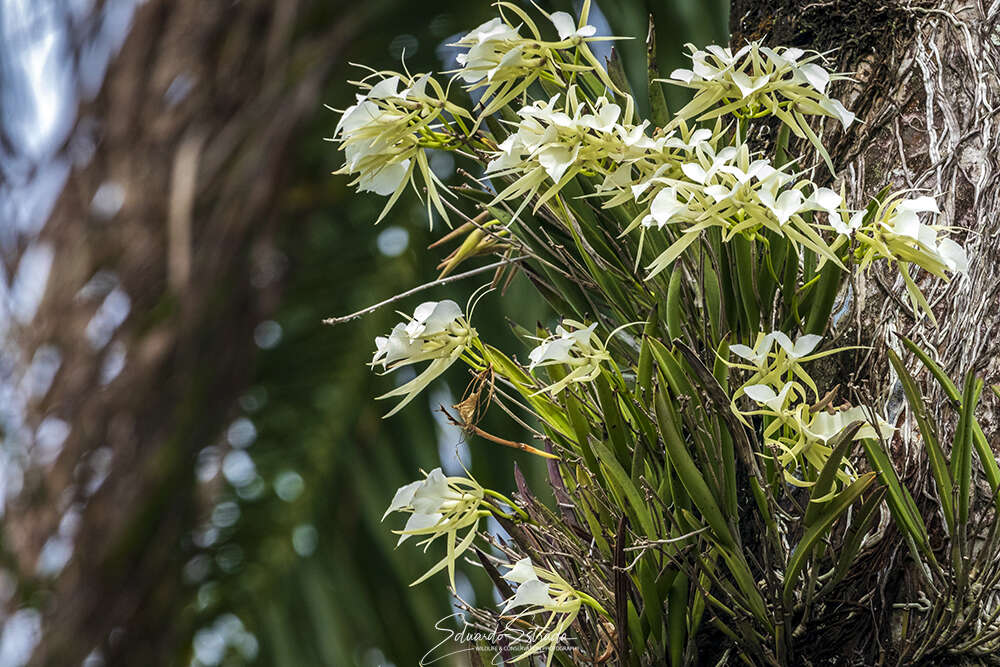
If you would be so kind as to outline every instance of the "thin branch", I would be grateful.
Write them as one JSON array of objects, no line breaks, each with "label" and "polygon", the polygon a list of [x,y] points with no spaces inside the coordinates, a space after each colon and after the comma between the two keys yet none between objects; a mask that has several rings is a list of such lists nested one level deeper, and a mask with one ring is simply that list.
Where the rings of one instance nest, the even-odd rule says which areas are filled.
[{"label": "thin branch", "polygon": [[346,316],[327,318],[323,320],[323,324],[334,325],[343,323],[357,319],[380,308],[425,290],[454,282],[507,265],[516,263],[530,258],[526,256],[517,257],[503,260],[458,274],[423,284],[356,312]]}]

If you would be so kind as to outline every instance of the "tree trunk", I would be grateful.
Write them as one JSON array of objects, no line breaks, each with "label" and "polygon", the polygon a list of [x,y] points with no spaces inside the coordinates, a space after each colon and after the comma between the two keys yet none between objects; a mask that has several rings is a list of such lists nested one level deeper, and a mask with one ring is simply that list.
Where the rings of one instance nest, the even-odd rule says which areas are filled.
[{"label": "tree trunk", "polygon": [[[894,270],[874,268],[853,287],[852,322],[844,327],[845,344],[888,346],[902,352],[899,336],[904,334],[927,350],[959,385],[973,368],[990,386],[1000,381],[1000,168],[996,114],[1000,98],[1000,48],[997,37],[1000,3],[974,0],[823,0],[807,3],[796,0],[732,0],[730,20],[734,48],[749,40],[828,51],[837,71],[854,72],[855,82],[846,82],[833,92],[862,120],[846,133],[828,126],[825,140],[840,174],[835,187],[845,184],[849,206],[861,208],[885,185],[937,196],[944,223],[964,230],[954,238],[965,246],[971,259],[968,276],[947,283],[922,272],[915,276],[938,318],[937,327],[926,319],[915,321],[906,302],[903,281]],[[902,389],[884,356],[859,350],[848,362],[827,372],[829,382],[854,392],[853,398],[886,410],[902,436],[894,440],[893,456],[908,486],[927,491],[932,484],[919,434],[903,409]],[[885,580],[876,566],[872,569],[872,589],[880,592],[884,617],[872,620],[863,638],[849,635],[855,630],[845,628],[845,637],[823,639],[844,646],[891,644],[892,604],[902,600],[902,582]],[[1000,451],[1000,401],[987,390],[976,414],[995,453]],[[934,381],[922,383],[937,424],[944,425],[941,442],[950,443],[956,416]],[[919,362],[902,354],[914,375],[925,375]],[[979,500],[989,500],[989,490],[983,482]],[[989,512],[990,502],[980,502],[979,512]],[[931,507],[920,494],[913,493],[922,506]],[[882,553],[884,559],[902,558],[901,554]],[[939,520],[928,526],[941,532]]]},{"label": "tree trunk", "polygon": [[[915,323],[909,308],[892,295],[904,294],[902,278],[874,274],[859,285],[857,333],[862,340],[883,340],[899,350],[898,334],[922,343],[954,378],[976,367],[990,385],[1000,380],[1000,245],[996,240],[1000,227],[1000,168],[995,113],[1000,96],[1000,46],[996,40],[1000,3],[961,1],[828,0],[803,4],[795,0],[733,0],[731,14],[733,45],[754,39],[829,52],[837,70],[853,72],[857,82],[844,84],[837,92],[862,121],[846,132],[829,132],[827,141],[852,205],[861,206],[887,184],[896,189],[916,189],[937,196],[945,223],[967,230],[955,237],[970,252],[969,276],[946,283],[922,273],[918,278],[939,321],[936,327],[926,319]],[[885,401],[887,366],[882,358],[861,369],[879,383]],[[1000,435],[995,401],[980,416],[987,435]]]},{"label": "tree trunk", "polygon": [[[31,429],[46,417],[71,426],[56,460],[26,469],[23,491],[6,506],[3,546],[21,587],[8,605],[35,604],[42,612],[42,638],[31,660],[36,665],[77,665],[95,649],[109,666],[167,663],[191,631],[179,572],[189,556],[191,532],[205,517],[212,490],[195,484],[194,463],[198,450],[213,444],[246,380],[254,355],[253,328],[275,305],[283,261],[272,240],[291,143],[300,120],[320,107],[319,90],[370,9],[326,10],[295,1],[206,3],[195,0],[155,0],[139,5],[119,56],[108,69],[101,93],[80,107],[79,122],[64,150],[87,138],[97,147],[87,164],[74,169],[35,247],[53,249],[52,269],[37,315],[12,334],[26,359],[56,350],[60,368],[45,396],[30,404],[27,423]],[[52,571],[38,565],[53,543],[75,536],[72,559]],[[98,31],[96,21],[75,31],[81,52]],[[309,9],[311,22],[298,28],[297,13]]]}]

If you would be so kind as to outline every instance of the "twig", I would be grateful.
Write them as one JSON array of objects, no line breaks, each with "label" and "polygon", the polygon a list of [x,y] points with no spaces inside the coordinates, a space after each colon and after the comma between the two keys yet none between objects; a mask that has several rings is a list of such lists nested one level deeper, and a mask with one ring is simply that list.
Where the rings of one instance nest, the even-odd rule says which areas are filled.
[{"label": "twig", "polygon": [[525,260],[528,256],[521,256],[503,260],[458,274],[423,284],[349,315],[327,318],[323,320],[323,324],[334,325],[350,321],[390,304],[427,289],[440,286],[495,269],[496,268]]}]

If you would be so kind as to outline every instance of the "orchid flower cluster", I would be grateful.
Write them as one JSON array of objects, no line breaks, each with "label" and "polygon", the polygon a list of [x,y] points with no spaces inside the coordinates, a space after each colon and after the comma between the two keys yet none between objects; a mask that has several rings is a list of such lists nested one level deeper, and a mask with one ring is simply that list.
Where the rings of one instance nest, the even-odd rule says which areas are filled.
[{"label": "orchid flower cluster", "polygon": [[378,397],[382,399],[399,396],[405,397],[385,416],[390,417],[404,407],[435,379],[472,348],[477,339],[477,333],[466,318],[458,304],[450,300],[427,302],[420,304],[406,322],[399,322],[387,336],[381,336],[375,339],[376,349],[370,366],[381,365],[385,373],[413,364],[430,361],[429,365],[416,377],[400,386]]},{"label": "orchid flower cluster", "polygon": [[[382,517],[383,522],[391,512],[409,512],[409,517],[403,529],[394,532],[400,535],[397,546],[412,536],[427,536],[420,544],[426,550],[439,537],[446,537],[447,555],[411,585],[419,584],[446,567],[453,589],[456,560],[469,548],[476,536],[480,519],[491,515],[491,510],[499,511],[486,500],[487,490],[472,479],[460,477],[446,477],[440,468],[434,468],[425,478],[400,487],[395,494],[390,505]],[[458,532],[467,530],[459,541]]]},{"label": "orchid flower cluster", "polygon": [[590,105],[581,104],[577,99],[577,86],[570,86],[565,96],[565,106],[558,105],[559,96],[521,108],[517,113],[521,118],[516,131],[508,136],[499,146],[486,168],[486,174],[495,177],[513,176],[516,180],[496,196],[494,203],[514,199],[530,202],[546,182],[551,184],[535,204],[536,209],[557,193],[564,185],[581,172],[601,173],[604,169],[602,164],[612,159],[625,160],[641,157],[641,149],[651,142],[640,128],[619,124],[623,108],[603,97]]},{"label": "orchid flower cluster", "polygon": [[[518,589],[490,619],[533,626],[543,633],[522,657],[546,652],[549,665],[563,634],[592,624],[577,621],[585,606],[615,624],[601,605],[632,582],[658,605],[674,584],[657,578],[700,547],[688,538],[720,547],[721,553],[670,572],[684,596],[730,577],[698,603],[757,637],[768,619],[755,569],[741,564],[736,458],[734,431],[749,429],[760,435],[768,489],[823,488],[822,499],[842,497],[848,508],[874,477],[858,474],[848,455],[836,470],[837,489],[827,489],[820,473],[833,456],[836,440],[853,422],[865,422],[853,435],[868,447],[894,431],[872,408],[833,403],[833,391],[823,397],[805,365],[844,350],[819,348],[846,273],[869,270],[879,259],[898,266],[915,311],[934,317],[910,270],[912,264],[943,280],[967,271],[970,258],[932,217],[941,214],[933,197],[885,190],[861,209],[847,201],[846,188],[787,155],[790,134],[812,144],[832,171],[832,162],[813,125],[828,117],[849,128],[856,117],[827,91],[848,75],[827,71],[822,54],[750,43],[735,51],[717,46],[691,50],[692,68],[676,70],[666,82],[692,89],[695,97],[671,120],[639,120],[634,100],[595,59],[587,44],[601,38],[587,21],[590,0],[584,0],[578,20],[556,11],[543,31],[517,4],[498,2],[500,15],[457,40],[459,69],[445,73],[480,95],[476,109],[462,109],[433,76],[378,72],[360,82],[357,103],[344,111],[335,133],[358,189],[390,197],[383,216],[420,172],[429,208],[444,216],[444,194],[473,202],[465,224],[434,245],[467,234],[461,248],[445,261],[448,271],[488,250],[503,260],[468,272],[495,271],[492,287],[519,270],[550,300],[561,321],[551,336],[513,327],[529,349],[526,365],[483,342],[471,322],[473,308],[448,300],[423,302],[376,343],[371,365],[387,372],[426,362],[424,370],[378,398],[401,397],[391,417],[461,359],[475,374],[461,405],[463,433],[547,457],[560,513],[534,506],[520,479],[517,503],[467,477],[448,477],[438,468],[398,490],[387,511],[409,514],[398,543],[416,535],[425,550],[442,536],[446,555],[414,583],[446,569],[453,588],[457,559],[469,553],[485,517],[501,519],[515,543],[499,544],[510,562],[523,553],[573,564],[566,551],[576,549],[603,567],[632,547],[637,561],[602,569],[613,586],[601,590],[599,576],[581,581],[571,566],[552,571],[521,558],[501,576]],[[449,150],[479,166],[484,187],[445,187],[428,167],[428,149]],[[474,423],[494,402],[545,446],[545,451],[486,432]],[[617,633],[663,630],[647,601]],[[793,586],[802,565],[838,540],[803,548],[781,576]],[[752,130],[757,120],[773,117],[783,125],[769,154]],[[709,407],[720,385],[734,414]],[[621,328],[645,323],[642,337],[614,336]],[[698,625],[700,614],[675,627],[681,634]],[[544,532],[561,518],[565,520],[550,542]],[[789,516],[799,497],[784,505],[770,507]],[[701,361],[715,350],[720,358],[711,370]],[[796,529],[766,537],[781,545]],[[741,384],[733,391],[728,370],[740,371]],[[662,549],[655,563],[642,550]]]},{"label": "orchid flower cluster", "polygon": [[[494,18],[471,31],[451,46],[469,49],[456,57],[461,68],[452,72],[465,82],[470,92],[482,89],[480,118],[490,115],[524,94],[538,79],[563,88],[580,73],[603,72],[596,58],[587,46],[589,42],[613,39],[606,37],[596,37],[596,27],[587,24],[589,1],[584,4],[578,24],[569,13],[559,11],[547,15],[557,33],[557,40],[546,41],[534,20],[518,6],[508,2],[497,3],[502,15],[505,10],[517,16],[523,23],[516,27],[508,23],[505,16]],[[614,91],[614,85],[604,73],[603,82]],[[527,38],[521,35],[522,26],[531,34]]]},{"label": "orchid flower cluster", "polygon": [[909,198],[899,195],[886,199],[871,216],[864,211],[855,212],[849,219],[846,214],[839,217],[831,215],[830,223],[838,233],[853,237],[858,243],[857,255],[863,271],[878,259],[884,259],[897,264],[915,311],[922,312],[934,321],[934,314],[922,293],[909,273],[909,265],[914,264],[940,278],[947,279],[948,274],[964,274],[968,272],[969,260],[963,247],[950,238],[939,236],[943,232],[949,231],[949,227],[921,222],[919,214],[940,215],[941,211],[933,197],[924,196]]},{"label": "orchid flower cluster", "polygon": [[533,635],[539,638],[523,652],[522,658],[546,650],[546,664],[550,664],[562,636],[574,622],[584,603],[591,606],[605,616],[609,617],[607,611],[591,597],[575,589],[555,572],[533,565],[531,558],[527,557],[517,561],[502,577],[518,586],[513,596],[506,600],[503,610],[504,615],[517,608],[524,609],[508,617],[511,625],[526,616],[545,615],[545,620]]},{"label": "orchid flower cluster", "polygon": [[809,125],[805,116],[817,115],[837,118],[846,130],[854,122],[855,116],[838,100],[828,96],[827,88],[833,82],[850,78],[844,74],[829,72],[819,64],[822,54],[806,52],[800,49],[780,47],[773,49],[752,41],[733,54],[730,49],[712,44],[702,51],[689,43],[693,68],[673,70],[667,82],[695,89],[694,99],[676,114],[678,121],[691,119],[704,120],[730,114],[740,117],[775,116],[798,137],[809,140],[825,159],[833,172],[833,165],[819,138]]},{"label": "orchid flower cluster", "polygon": [[601,372],[603,363],[610,362],[611,358],[605,345],[595,333],[596,323],[588,326],[575,320],[566,319],[558,326],[554,335],[541,340],[540,344],[529,352],[529,373],[536,368],[560,364],[571,370],[565,376],[540,390],[538,393],[548,392],[555,397],[572,383],[585,383],[593,381]]},{"label": "orchid flower cluster", "polygon": [[473,118],[466,109],[448,100],[448,92],[431,74],[411,75],[387,71],[375,73],[357,84],[365,93],[356,95],[356,103],[344,110],[331,140],[338,142],[347,162],[335,174],[358,174],[352,185],[357,185],[360,192],[369,192],[390,197],[378,220],[383,218],[399,198],[408,183],[414,183],[414,173],[419,170],[427,191],[428,216],[432,205],[444,219],[448,217],[438,192],[445,188],[430,167],[426,152],[428,148],[453,148],[463,144],[467,129],[465,121]]},{"label": "orchid flower cluster", "polygon": [[839,265],[840,261],[809,219],[809,212],[820,211],[835,214],[843,201],[842,196],[829,188],[819,187],[807,179],[799,179],[782,169],[776,169],[767,158],[752,158],[746,145],[728,146],[716,151],[706,141],[695,145],[689,160],[680,164],[681,176],[655,176],[633,190],[637,203],[648,206],[648,213],[641,218],[642,227],[662,229],[668,225],[677,226],[679,238],[648,265],[649,278],[667,268],[710,227],[722,228],[724,242],[740,234],[751,238],[764,227],[814,252]]},{"label": "orchid flower cluster", "polygon": [[[776,331],[767,334],[759,333],[754,346],[732,345],[729,352],[743,360],[730,365],[752,373],[749,379],[733,393],[732,409],[741,420],[757,415],[763,416],[766,424],[762,432],[764,443],[774,454],[775,459],[785,471],[785,480],[794,485],[808,487],[812,484],[805,472],[821,470],[832,452],[831,441],[854,421],[866,422],[855,434],[854,439],[888,437],[893,429],[882,418],[877,418],[878,432],[870,423],[869,416],[861,406],[841,408],[829,411],[823,406],[809,401],[810,390],[816,401],[820,399],[815,382],[803,368],[802,364],[843,351],[843,348],[814,352],[822,339],[816,335],[802,335],[793,342],[784,332]],[[737,408],[737,398],[744,394],[756,404],[756,409],[744,411]],[[851,467],[848,461],[846,470],[838,471],[838,478],[847,482],[851,477]]]}]

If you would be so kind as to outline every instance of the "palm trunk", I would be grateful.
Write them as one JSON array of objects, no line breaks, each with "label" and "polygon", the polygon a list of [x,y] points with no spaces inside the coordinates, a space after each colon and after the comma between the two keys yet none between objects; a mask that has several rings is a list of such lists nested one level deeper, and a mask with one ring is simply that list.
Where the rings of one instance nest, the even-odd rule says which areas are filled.
[{"label": "palm trunk", "polygon": [[[955,237],[968,250],[971,261],[968,276],[946,283],[922,272],[915,276],[939,320],[936,327],[925,318],[916,322],[906,301],[902,279],[891,269],[874,269],[851,286],[851,322],[840,329],[843,344],[889,346],[901,352],[900,334],[914,340],[930,353],[960,386],[966,373],[974,369],[992,386],[1000,381],[1000,167],[996,113],[1000,99],[1000,49],[996,40],[1000,3],[967,1],[827,0],[807,3],[796,0],[733,0],[730,21],[734,47],[750,39],[829,52],[837,71],[855,72],[855,81],[833,92],[862,120],[847,132],[829,131],[826,141],[840,174],[835,187],[845,186],[849,206],[861,207],[884,186],[917,189],[937,197],[945,223],[967,230]],[[941,537],[943,529],[928,496],[918,493],[933,485],[917,428],[903,409],[902,390],[885,357],[860,350],[849,361],[826,369],[827,381],[853,393],[852,400],[884,408],[900,430],[892,454],[904,480],[925,510],[929,528]],[[906,558],[886,547],[870,556],[869,580],[856,590],[877,592],[881,617],[844,630],[842,637],[823,637],[841,655],[863,655],[872,660],[892,644],[900,623],[892,603],[917,599],[908,576],[892,579],[884,574],[907,566]],[[937,424],[942,425],[941,442],[950,443],[956,415],[934,381],[922,383]],[[1000,400],[986,391],[977,415],[995,453],[1000,453]],[[904,355],[914,375],[927,375],[918,361]],[[982,482],[979,500],[989,500],[989,488]],[[988,514],[991,502],[979,502],[979,512]],[[979,515],[970,525],[989,517]]]},{"label": "palm trunk", "polygon": [[[108,665],[166,664],[191,634],[180,570],[190,556],[190,536],[210,507],[212,490],[196,484],[193,472],[197,451],[214,443],[248,378],[254,355],[253,329],[276,305],[282,258],[273,241],[284,175],[289,169],[289,148],[302,119],[320,106],[319,91],[367,12],[336,10],[295,34],[298,2],[203,3],[196,0],[158,0],[139,5],[121,52],[108,70],[101,93],[80,109],[77,136],[97,122],[96,150],[86,166],[74,169],[38,242],[52,247],[54,258],[44,297],[33,321],[13,335],[28,360],[43,346],[60,351],[61,367],[45,397],[30,406],[29,425],[54,416],[72,427],[59,455],[49,467],[28,470],[23,492],[6,507],[4,545],[21,585],[10,606],[42,603],[42,639],[31,660],[36,665],[78,665],[94,649]],[[73,557],[57,576],[35,569],[46,544],[59,533],[62,517],[79,513]],[[108,376],[125,355],[120,374]]]},{"label": "palm trunk", "polygon": [[[854,335],[862,341],[883,339],[899,350],[898,334],[922,343],[954,378],[976,367],[991,385],[1000,380],[1000,245],[996,240],[1000,229],[1000,167],[995,112],[1000,96],[1000,48],[996,40],[1000,3],[954,1],[834,0],[806,3],[795,0],[733,0],[731,12],[732,43],[764,38],[767,42],[830,51],[837,70],[853,72],[857,83],[847,83],[837,92],[862,121],[845,133],[830,133],[831,151],[852,205],[861,205],[886,185],[921,190],[938,198],[946,223],[969,231],[956,237],[966,247],[972,259],[968,277],[945,283],[932,278],[921,283],[939,321],[936,327],[925,319],[917,323],[895,295],[903,294],[902,279],[874,272],[859,285]],[[888,400],[887,365],[883,358],[859,368],[858,379],[872,380],[873,394]],[[1000,430],[995,401],[982,414],[983,428],[994,443]]]}]

